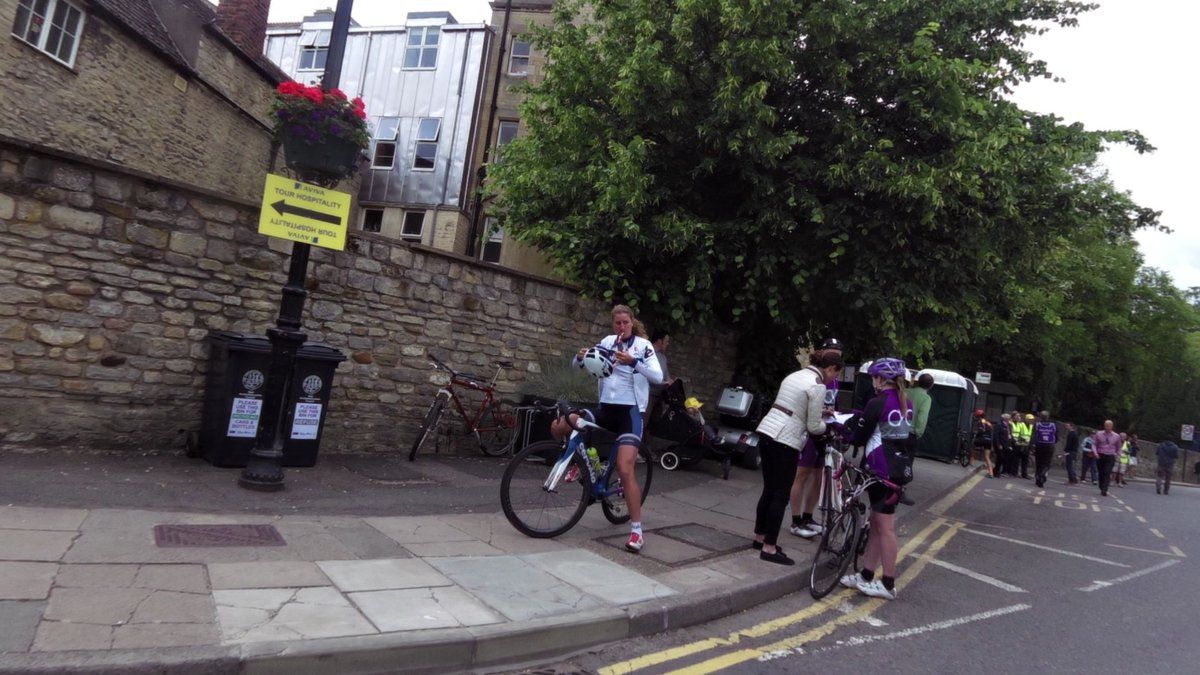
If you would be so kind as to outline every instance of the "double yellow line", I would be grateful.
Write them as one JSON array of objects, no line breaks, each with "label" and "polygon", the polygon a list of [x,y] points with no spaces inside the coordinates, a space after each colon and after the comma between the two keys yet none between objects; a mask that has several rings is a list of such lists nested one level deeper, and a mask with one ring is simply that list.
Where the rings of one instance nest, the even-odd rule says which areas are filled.
[{"label": "double yellow line", "polygon": [[[777,631],[835,609],[857,592],[852,589],[844,589],[800,611],[732,633],[725,637],[714,637],[613,664],[600,669],[600,675],[619,675],[670,662],[720,647],[737,646],[744,639],[763,637]],[[671,672],[673,673],[695,675],[713,672],[775,652],[794,649],[818,640],[830,634],[838,627],[853,623],[873,613],[886,601],[872,598],[850,612],[832,619],[803,633],[759,647],[742,648]],[[919,575],[931,559],[936,556],[964,525],[956,522],[937,538],[917,560],[900,575],[897,585],[906,585]],[[921,546],[940,528],[947,524],[947,519],[938,517],[908,541],[899,551],[898,560],[903,560]],[[963,484],[939,503],[941,514],[983,479],[977,475]]]}]

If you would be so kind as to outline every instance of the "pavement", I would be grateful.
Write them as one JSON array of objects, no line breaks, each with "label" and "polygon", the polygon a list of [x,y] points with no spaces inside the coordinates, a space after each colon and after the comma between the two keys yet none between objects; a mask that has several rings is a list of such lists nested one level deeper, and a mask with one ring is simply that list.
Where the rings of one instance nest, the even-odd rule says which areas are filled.
[{"label": "pavement", "polygon": [[[388,455],[328,455],[312,468],[286,470],[287,489],[277,493],[250,492],[237,487],[238,469],[221,469],[177,454],[6,453],[0,459],[0,673],[94,673],[416,672],[481,671],[568,654],[592,646],[702,623],[736,613],[806,587],[812,544],[784,533],[780,543],[799,564],[791,568],[762,562],[749,547],[760,474],[737,467],[726,481],[712,461],[671,472],[657,470],[643,514],[647,545],[639,556],[622,550],[627,528],[609,524],[595,507],[569,533],[552,540],[526,538],[511,527],[499,509],[499,485],[504,459],[425,455],[413,463]],[[955,465],[919,459],[908,492],[918,505],[899,511],[901,521],[945,495],[975,472]]]}]

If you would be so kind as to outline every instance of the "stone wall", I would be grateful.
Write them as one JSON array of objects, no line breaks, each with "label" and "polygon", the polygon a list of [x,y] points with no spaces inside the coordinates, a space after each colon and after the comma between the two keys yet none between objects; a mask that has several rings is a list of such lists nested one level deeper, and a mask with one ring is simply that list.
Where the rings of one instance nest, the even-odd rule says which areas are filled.
[{"label": "stone wall", "polygon": [[[88,12],[74,65],[71,69],[8,34],[0,44],[0,77],[5,83],[0,115],[0,134],[118,164],[183,183],[202,186],[253,201],[262,197],[263,171],[270,157],[270,130],[266,123],[274,84],[207,32],[200,37],[195,74],[186,74],[98,12]],[[14,23],[17,0],[0,0],[0,24],[7,32]]]},{"label": "stone wall", "polygon": [[[120,173],[109,166],[0,145],[0,410],[0,447],[65,447],[156,451],[182,447],[185,432],[198,429],[210,328],[260,333],[275,319],[290,245],[256,234],[257,210],[245,204]],[[397,451],[408,444],[436,386],[426,355],[430,350],[464,370],[486,371],[493,359],[512,359],[518,366],[501,377],[501,389],[519,395],[540,360],[568,354],[607,332],[607,309],[562,284],[485,265],[454,255],[361,232],[352,235],[345,253],[313,249],[304,325],[310,339],[341,348],[351,357],[336,374],[322,451]],[[734,352],[731,335],[709,332],[691,337],[679,336],[671,352],[673,372],[687,376],[697,394],[711,402],[731,372]]]}]

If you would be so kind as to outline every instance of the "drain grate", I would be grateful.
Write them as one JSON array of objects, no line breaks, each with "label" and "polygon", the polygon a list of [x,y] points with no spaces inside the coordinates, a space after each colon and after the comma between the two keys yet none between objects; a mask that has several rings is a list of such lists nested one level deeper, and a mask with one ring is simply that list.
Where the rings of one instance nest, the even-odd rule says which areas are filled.
[{"label": "drain grate", "polygon": [[287,543],[273,526],[264,524],[256,525],[237,524],[208,525],[161,524],[154,526],[155,543],[159,547],[234,547],[257,546],[283,546]]}]

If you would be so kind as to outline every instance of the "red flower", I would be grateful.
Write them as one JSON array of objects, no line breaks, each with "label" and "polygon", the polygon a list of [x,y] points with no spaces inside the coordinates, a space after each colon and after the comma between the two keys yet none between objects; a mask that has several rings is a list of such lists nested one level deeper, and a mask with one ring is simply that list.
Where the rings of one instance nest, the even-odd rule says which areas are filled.
[{"label": "red flower", "polygon": [[352,107],[356,110],[361,110],[365,109],[365,105],[361,97],[355,97],[352,101]]},{"label": "red flower", "polygon": [[365,109],[360,108],[356,108],[354,111],[355,115],[360,119],[366,119],[367,115],[366,114]]},{"label": "red flower", "polygon": [[327,92],[329,97],[344,101],[347,99],[346,94],[339,89],[335,88]]},{"label": "red flower", "polygon": [[322,104],[324,101],[324,92],[318,87],[305,87],[302,94],[306,98],[316,104]]},{"label": "red flower", "polygon": [[280,94],[287,95],[302,95],[305,89],[304,85],[291,80],[280,83],[277,88],[277,90]]}]

